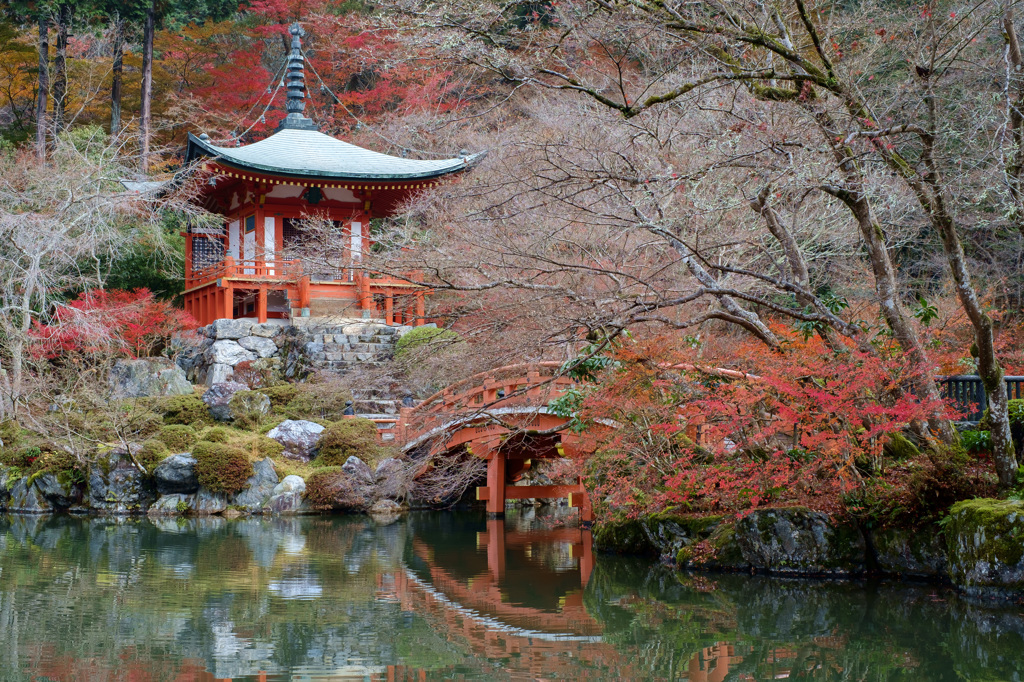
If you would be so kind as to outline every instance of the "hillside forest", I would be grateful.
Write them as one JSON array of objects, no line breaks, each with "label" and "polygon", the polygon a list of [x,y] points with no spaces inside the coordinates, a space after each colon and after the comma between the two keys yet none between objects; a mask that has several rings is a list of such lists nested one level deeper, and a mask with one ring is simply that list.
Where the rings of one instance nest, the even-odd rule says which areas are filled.
[{"label": "hillside forest", "polygon": [[[1021,8],[1012,0],[894,2],[887,0],[657,1],[637,0],[401,0],[377,5],[361,0],[35,0],[4,0],[0,30],[0,417],[29,434],[38,457],[86,467],[89,449],[76,447],[70,463],[66,439],[97,444],[126,433],[127,409],[102,398],[103,373],[117,357],[172,353],[193,324],[181,310],[183,224],[213,220],[192,203],[187,179],[157,198],[128,191],[122,183],[189,177],[182,158],[187,133],[207,133],[218,145],[246,144],[270,135],[284,115],[283,65],[292,21],[303,27],[309,115],[326,134],[391,155],[433,159],[486,151],[484,160],[461,178],[415,198],[398,217],[373,223],[376,246],[363,267],[389,275],[420,271],[433,290],[426,315],[448,331],[383,366],[329,381],[407,387],[421,398],[464,376],[517,362],[556,359],[579,386],[550,406],[592,443],[593,456],[565,463],[551,476],[586,476],[604,513],[631,516],[661,510],[740,514],[762,505],[804,505],[878,524],[933,521],[960,498],[1022,494],[1017,464],[1024,427],[1024,402],[1007,399],[1003,376],[1024,374],[1024,64],[1019,37]],[[941,376],[979,375],[990,398],[982,423],[968,426],[941,394]],[[330,262],[329,249],[309,248],[304,260]],[[311,214],[308,231],[332,230]]]}]

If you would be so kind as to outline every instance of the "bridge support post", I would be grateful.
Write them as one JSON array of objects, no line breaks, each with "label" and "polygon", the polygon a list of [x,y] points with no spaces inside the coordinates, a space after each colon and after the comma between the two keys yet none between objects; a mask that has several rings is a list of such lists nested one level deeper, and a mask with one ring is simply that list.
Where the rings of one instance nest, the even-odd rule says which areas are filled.
[{"label": "bridge support post", "polygon": [[498,451],[492,450],[489,454],[488,462],[487,479],[489,492],[486,510],[488,519],[504,518],[505,506],[506,461],[504,455]]}]

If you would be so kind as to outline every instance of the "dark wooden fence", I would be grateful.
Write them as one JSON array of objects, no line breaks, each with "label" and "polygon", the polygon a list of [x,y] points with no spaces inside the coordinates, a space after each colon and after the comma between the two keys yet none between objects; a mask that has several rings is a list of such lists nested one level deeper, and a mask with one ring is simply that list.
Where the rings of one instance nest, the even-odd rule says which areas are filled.
[{"label": "dark wooden fence", "polygon": [[[979,422],[987,406],[987,396],[980,377],[975,375],[957,375],[939,378],[938,383],[943,397],[951,400],[952,404],[965,415],[959,419],[969,422]],[[1005,380],[1008,397],[1012,399],[1024,399],[1024,376],[1005,376]]]}]

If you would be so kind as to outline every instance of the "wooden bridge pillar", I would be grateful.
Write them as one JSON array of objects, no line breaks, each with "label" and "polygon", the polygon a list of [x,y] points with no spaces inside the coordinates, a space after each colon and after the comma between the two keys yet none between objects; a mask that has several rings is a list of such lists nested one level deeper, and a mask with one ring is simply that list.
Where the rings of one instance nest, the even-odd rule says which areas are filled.
[{"label": "wooden bridge pillar", "polygon": [[504,518],[505,508],[506,464],[505,455],[493,449],[489,454],[487,474],[488,496],[486,509],[488,518]]}]

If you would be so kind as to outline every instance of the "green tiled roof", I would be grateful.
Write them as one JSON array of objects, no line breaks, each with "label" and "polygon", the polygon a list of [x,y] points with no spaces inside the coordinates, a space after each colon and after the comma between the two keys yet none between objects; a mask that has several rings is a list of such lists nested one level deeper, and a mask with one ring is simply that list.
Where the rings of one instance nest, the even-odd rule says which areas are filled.
[{"label": "green tiled roof", "polygon": [[215,157],[220,162],[236,168],[300,178],[327,178],[357,180],[384,179],[409,180],[434,178],[467,169],[483,157],[482,153],[460,158],[437,160],[420,160],[400,158],[368,150],[342,141],[314,130],[285,128],[263,140],[239,147],[220,147],[189,133],[187,160],[191,161],[200,156]]}]

